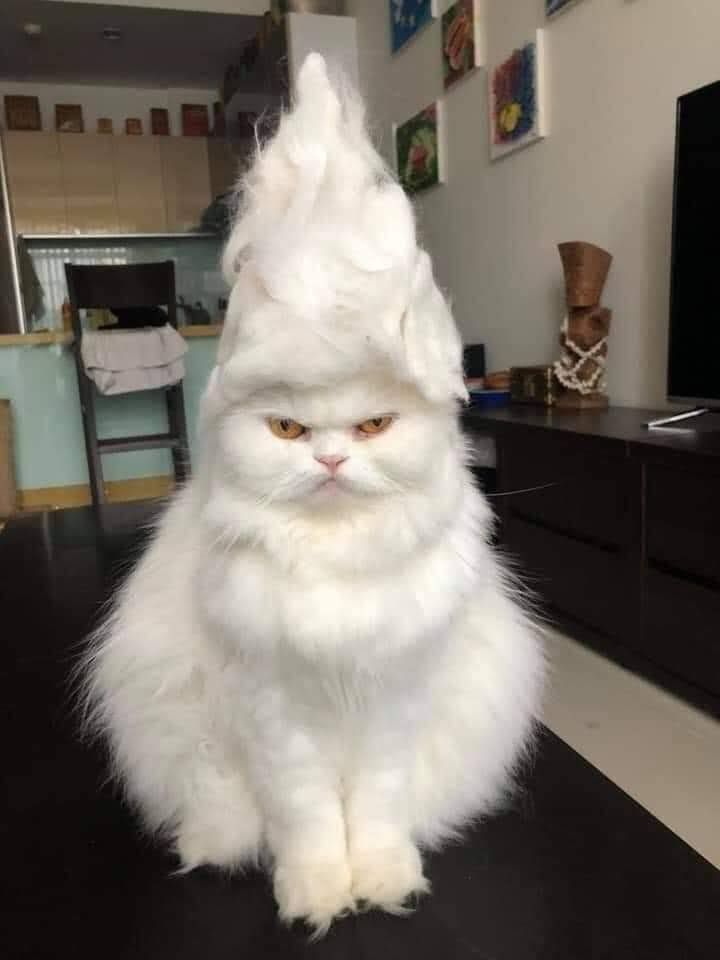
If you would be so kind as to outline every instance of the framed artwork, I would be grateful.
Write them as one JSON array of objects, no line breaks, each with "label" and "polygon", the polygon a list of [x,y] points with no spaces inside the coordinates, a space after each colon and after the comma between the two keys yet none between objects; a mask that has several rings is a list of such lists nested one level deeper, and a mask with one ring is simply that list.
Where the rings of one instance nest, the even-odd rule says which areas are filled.
[{"label": "framed artwork", "polygon": [[181,110],[182,114],[182,134],[185,136],[208,136],[209,132],[209,113],[206,104],[182,104]]},{"label": "framed artwork", "polygon": [[480,24],[477,0],[458,0],[442,15],[442,44],[444,85],[446,89],[482,64],[482,39],[480,35]]},{"label": "framed artwork", "polygon": [[544,55],[543,30],[538,30],[535,39],[512,52],[508,58],[488,72],[490,102],[489,106],[491,158],[496,159],[533,143],[548,135],[544,85]]},{"label": "framed artwork", "polygon": [[69,104],[55,104],[55,127],[56,131],[66,133],[84,133],[84,128],[81,105]]},{"label": "framed artwork", "polygon": [[97,118],[97,133],[102,134],[113,134],[113,122],[111,118]]},{"label": "framed artwork", "polygon": [[546,16],[551,17],[579,1],[577,0],[545,0],[545,6]]},{"label": "framed artwork", "polygon": [[390,15],[391,47],[393,54],[403,47],[422,29],[438,15],[437,0],[390,0]]},{"label": "framed artwork", "polygon": [[406,192],[412,195],[444,182],[444,152],[442,122],[442,104],[436,101],[400,125],[394,125],[395,152],[398,178]]},{"label": "framed artwork", "polygon": [[33,96],[5,95],[4,100],[6,127],[8,130],[25,131],[41,131],[41,117],[38,97]]},{"label": "framed artwork", "polygon": [[169,117],[168,109],[163,108],[151,108],[150,113],[150,118],[151,132],[153,135],[170,136]]},{"label": "framed artwork", "polygon": [[143,131],[142,122],[141,118],[126,118],[125,123],[125,131],[126,135],[142,135]]}]

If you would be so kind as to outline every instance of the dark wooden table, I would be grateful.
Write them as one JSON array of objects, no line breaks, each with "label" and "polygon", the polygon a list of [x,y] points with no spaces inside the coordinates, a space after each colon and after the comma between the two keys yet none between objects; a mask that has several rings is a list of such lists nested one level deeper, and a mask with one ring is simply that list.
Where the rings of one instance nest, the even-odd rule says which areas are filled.
[{"label": "dark wooden table", "polygon": [[662,415],[659,411],[614,407],[604,410],[572,411],[517,405],[495,410],[469,409],[463,419],[468,432],[494,438],[497,467],[492,501],[500,519],[499,535],[502,548],[518,560],[518,565],[545,604],[549,614],[566,631],[720,718],[720,497],[720,413],[713,413],[659,430],[647,430],[645,423]]},{"label": "dark wooden table", "polygon": [[279,926],[267,880],[255,873],[229,879],[206,870],[173,878],[174,861],[139,835],[132,816],[105,781],[102,752],[79,743],[70,707],[69,677],[80,644],[101,603],[137,551],[148,507],[106,508],[104,530],[99,529],[90,510],[63,511],[12,521],[0,536],[0,602],[3,654],[0,672],[3,789],[0,823],[4,891],[0,897],[0,955],[6,960],[56,958],[106,960],[317,958],[321,960],[461,960],[701,960],[720,957],[720,874],[555,736],[545,732],[518,791],[502,813],[476,828],[465,842],[428,859],[433,892],[407,920],[372,912],[336,923],[325,940],[312,945],[303,931]]}]

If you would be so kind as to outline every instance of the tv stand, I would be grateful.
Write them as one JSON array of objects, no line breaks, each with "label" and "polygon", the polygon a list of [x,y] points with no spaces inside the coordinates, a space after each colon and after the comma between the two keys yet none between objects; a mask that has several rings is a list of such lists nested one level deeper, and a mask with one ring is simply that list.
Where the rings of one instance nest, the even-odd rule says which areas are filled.
[{"label": "tv stand", "polygon": [[709,413],[716,413],[720,412],[720,408],[700,407],[696,407],[689,411],[648,421],[645,425],[647,429],[653,429],[662,428],[670,424],[680,423]]},{"label": "tv stand", "polygon": [[502,546],[520,560],[520,568],[547,610],[570,634],[720,715],[720,460],[720,414],[707,416],[708,429],[648,430],[646,424],[662,418],[664,412],[611,406],[607,410],[573,411],[517,405],[495,410],[469,409],[463,417],[467,431],[494,438],[497,461],[496,485],[490,500],[500,520],[498,531]]}]

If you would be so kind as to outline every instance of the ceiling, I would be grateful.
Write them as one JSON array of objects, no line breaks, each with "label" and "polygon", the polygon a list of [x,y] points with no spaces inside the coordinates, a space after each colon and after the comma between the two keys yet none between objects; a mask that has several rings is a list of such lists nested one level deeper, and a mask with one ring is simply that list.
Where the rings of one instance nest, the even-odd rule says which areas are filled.
[{"label": "ceiling", "polygon": [[[235,58],[245,42],[256,32],[260,22],[259,17],[95,4],[58,2],[54,0],[0,0],[0,94],[2,80],[152,87],[218,88],[221,84],[224,68]],[[37,23],[43,28],[39,36],[28,36],[23,29],[25,23]],[[120,40],[108,41],[101,34],[106,27],[120,30]]]}]

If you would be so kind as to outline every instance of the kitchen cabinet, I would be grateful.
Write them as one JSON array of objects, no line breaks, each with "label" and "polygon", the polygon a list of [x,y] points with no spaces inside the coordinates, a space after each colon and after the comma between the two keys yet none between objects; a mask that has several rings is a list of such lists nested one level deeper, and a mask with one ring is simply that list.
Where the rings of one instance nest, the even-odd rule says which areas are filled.
[{"label": "kitchen cabinet", "polygon": [[118,230],[122,233],[160,233],[168,230],[164,192],[161,156],[159,141],[163,138],[152,136],[112,136],[113,154],[113,165],[116,193]]},{"label": "kitchen cabinet", "polygon": [[16,233],[63,233],[67,231],[67,217],[65,196],[62,177],[59,137],[54,133],[15,131],[6,131],[3,136],[7,170],[8,186]]},{"label": "kitchen cabinet", "polygon": [[81,135],[68,133],[57,135],[66,212],[66,222],[69,233],[113,233],[118,231],[118,210],[113,155],[113,139],[110,135],[96,134]]},{"label": "kitchen cabinet", "polygon": [[203,213],[211,201],[210,175],[207,138],[202,137],[160,137],[160,149],[167,229],[171,232],[184,232],[198,227]]}]

